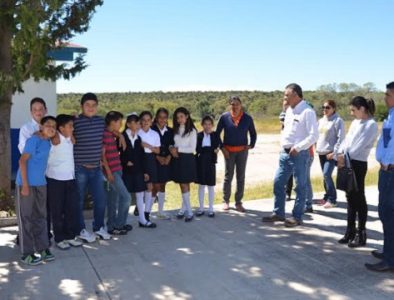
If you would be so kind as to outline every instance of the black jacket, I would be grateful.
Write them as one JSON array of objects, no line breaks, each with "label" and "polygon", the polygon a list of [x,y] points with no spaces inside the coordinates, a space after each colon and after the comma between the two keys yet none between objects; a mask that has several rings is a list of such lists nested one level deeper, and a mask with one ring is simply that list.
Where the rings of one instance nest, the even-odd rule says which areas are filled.
[{"label": "black jacket", "polygon": [[217,155],[214,151],[219,148],[223,148],[223,144],[219,135],[214,131],[210,134],[211,142],[211,147],[202,147],[203,138],[204,136],[204,132],[202,131],[197,134],[197,142],[196,153],[197,159],[204,152],[211,152],[212,156],[212,162],[216,163],[217,161]]},{"label": "black jacket", "polygon": [[168,127],[167,126],[167,131],[162,135],[157,125],[156,124],[152,126],[151,129],[155,131],[159,134],[160,138],[160,143],[161,143],[159,156],[166,157],[169,155],[170,155],[169,147],[174,145],[174,133],[172,128]]},{"label": "black jacket", "polygon": [[[145,173],[145,167],[144,160],[145,155],[143,146],[142,145],[142,139],[138,136],[135,142],[133,147],[129,138],[126,132],[124,132],[123,135],[125,139],[127,147],[126,150],[120,149],[120,156],[123,169],[123,173]],[[127,166],[127,164],[130,160],[133,164],[133,166]]]}]

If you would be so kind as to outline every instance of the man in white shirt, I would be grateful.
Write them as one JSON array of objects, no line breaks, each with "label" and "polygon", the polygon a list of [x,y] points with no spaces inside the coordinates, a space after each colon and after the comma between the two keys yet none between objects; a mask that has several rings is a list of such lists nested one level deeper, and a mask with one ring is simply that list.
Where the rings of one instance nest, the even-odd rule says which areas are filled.
[{"label": "man in white shirt", "polygon": [[[305,207],[307,183],[307,177],[309,153],[309,148],[318,140],[318,129],[315,111],[303,99],[303,95],[301,87],[295,83],[287,85],[284,94],[284,99],[289,103],[290,107],[286,110],[286,114],[284,122],[284,128],[281,133],[281,143],[282,150],[280,154],[279,167],[276,173],[274,181],[274,210],[272,215],[263,218],[263,222],[268,222],[285,221],[285,226],[290,227],[294,227],[302,224],[302,217],[304,213]],[[293,173],[297,184],[296,189],[296,197],[292,217],[285,219],[285,188],[289,178]]]}]

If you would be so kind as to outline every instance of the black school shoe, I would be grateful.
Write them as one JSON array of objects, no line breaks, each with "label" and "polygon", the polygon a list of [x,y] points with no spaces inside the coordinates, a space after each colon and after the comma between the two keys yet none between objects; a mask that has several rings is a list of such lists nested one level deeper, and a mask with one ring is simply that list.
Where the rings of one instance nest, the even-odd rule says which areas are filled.
[{"label": "black school shoe", "polygon": [[133,227],[131,224],[126,224],[121,228],[129,232],[130,231],[134,228]]},{"label": "black school shoe", "polygon": [[215,213],[213,211],[209,211],[211,212],[208,212],[208,217],[213,218],[215,217]]},{"label": "black school shoe", "polygon": [[185,217],[185,222],[191,222],[193,219],[194,215],[189,215]]},{"label": "black school shoe", "polygon": [[156,228],[157,226],[156,224],[149,221],[148,221],[144,224],[139,222],[139,227],[146,228]]}]

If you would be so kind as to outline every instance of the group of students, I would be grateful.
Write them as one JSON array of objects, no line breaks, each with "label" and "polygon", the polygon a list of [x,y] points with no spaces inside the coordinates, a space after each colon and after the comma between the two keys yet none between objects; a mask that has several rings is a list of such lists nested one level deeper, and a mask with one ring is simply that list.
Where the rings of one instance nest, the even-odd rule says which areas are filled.
[{"label": "group of students", "polygon": [[[46,115],[47,111],[45,100],[38,98],[31,99],[30,106],[32,120],[21,127],[18,147],[21,153],[16,181],[16,202],[19,231],[18,242],[22,253],[21,262],[30,265],[36,265],[44,261],[52,261],[54,257],[50,250],[52,227],[55,241],[57,247],[64,250],[82,245],[82,241],[93,242],[98,238],[108,240],[113,235],[124,235],[134,227],[126,223],[132,194],[136,197],[136,208],[134,213],[138,218],[139,228],[155,228],[157,225],[151,221],[150,215],[154,199],[158,199],[157,219],[171,219],[164,211],[165,193],[166,182],[173,181],[180,185],[182,196],[182,205],[175,217],[191,222],[194,216],[190,201],[190,183],[199,183],[199,207],[195,215],[200,216],[205,215],[204,206],[205,189],[208,188],[209,207],[207,215],[213,218],[214,187],[216,183],[216,171],[217,153],[222,147],[221,138],[213,131],[214,121],[211,116],[205,116],[201,123],[203,130],[198,133],[188,110],[181,106],[173,112],[173,128],[168,127],[169,112],[164,108],[158,109],[154,118],[150,111],[128,114],[123,126],[124,117],[122,113],[115,111],[108,112],[104,118],[97,115],[98,101],[96,94],[88,93],[81,97],[82,114],[75,116],[61,114],[56,117]],[[93,199],[93,232],[88,231],[85,225],[83,211],[87,190]],[[107,220],[105,224],[105,214],[107,210]]]}]

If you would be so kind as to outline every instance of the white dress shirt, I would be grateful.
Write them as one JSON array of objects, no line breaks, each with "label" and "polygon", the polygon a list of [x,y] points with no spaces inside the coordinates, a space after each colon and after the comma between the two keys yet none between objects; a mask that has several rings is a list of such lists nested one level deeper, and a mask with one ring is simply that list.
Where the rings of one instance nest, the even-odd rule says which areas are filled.
[{"label": "white dress shirt", "polygon": [[37,123],[33,118],[31,121],[25,124],[20,128],[19,137],[19,141],[18,148],[21,154],[22,154],[25,146],[26,140],[32,136],[35,132],[39,131],[40,127],[39,123]]},{"label": "white dress shirt", "polygon": [[205,131],[203,134],[202,147],[210,147],[211,145],[211,139],[210,134],[206,134]]},{"label": "white dress shirt", "polygon": [[[146,132],[142,129],[141,128],[138,132],[138,134],[141,138],[142,142],[146,143],[153,147],[160,147],[161,144],[160,139],[160,135],[155,131],[149,128],[150,129]],[[145,154],[146,153],[152,153],[152,151],[148,148],[144,147]]]},{"label": "white dress shirt", "polygon": [[60,141],[59,145],[51,145],[46,173],[46,176],[49,178],[62,181],[75,179],[74,162],[73,148],[73,144],[70,137],[67,138],[59,133]]},{"label": "white dress shirt", "polygon": [[164,135],[167,130],[168,132],[167,126],[164,126],[161,130],[158,126],[161,135],[163,136]]},{"label": "white dress shirt", "polygon": [[318,130],[318,125],[315,111],[307,104],[305,100],[301,100],[294,108],[289,107],[286,111],[286,114],[284,122],[284,128],[281,133],[281,141],[280,143],[282,147],[287,149],[293,147],[294,147],[296,151],[300,151],[309,149],[317,140],[319,135]]},{"label": "white dress shirt", "polygon": [[179,128],[179,132],[178,133],[174,135],[174,147],[176,147],[177,148],[179,153],[193,153],[196,151],[197,139],[197,131],[194,129],[186,135],[182,136],[185,130],[185,126],[181,125]]},{"label": "white dress shirt", "polygon": [[136,133],[133,135],[131,130],[129,128],[128,130],[127,128],[126,133],[130,141],[133,148],[134,148],[135,142],[138,138],[138,134]]}]

